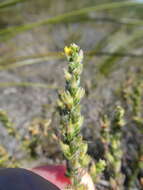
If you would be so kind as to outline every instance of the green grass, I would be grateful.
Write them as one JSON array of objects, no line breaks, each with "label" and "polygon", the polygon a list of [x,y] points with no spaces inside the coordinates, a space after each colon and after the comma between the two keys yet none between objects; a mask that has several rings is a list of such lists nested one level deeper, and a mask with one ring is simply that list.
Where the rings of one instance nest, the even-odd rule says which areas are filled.
[{"label": "green grass", "polygon": [[0,3],[0,11],[5,8],[16,5],[18,3],[20,3],[26,0],[6,0],[8,1],[4,1]]},{"label": "green grass", "polygon": [[57,89],[57,86],[53,85],[49,85],[40,83],[24,82],[1,82],[0,84],[0,88],[13,87],[13,86],[20,87],[29,87],[44,88]]},{"label": "green grass", "polygon": [[[40,26],[43,25],[51,24],[55,24],[59,23],[64,22],[69,19],[76,17],[77,18],[82,15],[85,15],[91,12],[98,12],[107,10],[111,10],[119,8],[129,7],[134,6],[143,6],[143,4],[136,2],[130,2],[126,1],[128,2],[123,2],[111,3],[103,4],[86,8],[80,9],[81,10],[76,10],[66,13],[59,15],[55,17],[43,20],[40,21],[27,24],[18,26],[10,27],[6,29],[1,30],[0,33],[0,40],[7,40],[16,35],[25,31],[27,31]],[[143,26],[143,24],[141,21],[137,23]]]}]

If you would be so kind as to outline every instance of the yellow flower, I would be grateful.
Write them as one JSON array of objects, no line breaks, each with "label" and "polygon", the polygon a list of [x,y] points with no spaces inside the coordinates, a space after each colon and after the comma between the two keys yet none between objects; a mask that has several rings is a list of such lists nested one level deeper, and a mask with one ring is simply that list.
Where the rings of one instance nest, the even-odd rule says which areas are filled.
[{"label": "yellow flower", "polygon": [[69,47],[65,46],[64,51],[67,56],[70,56],[72,54],[72,50],[71,47]]}]

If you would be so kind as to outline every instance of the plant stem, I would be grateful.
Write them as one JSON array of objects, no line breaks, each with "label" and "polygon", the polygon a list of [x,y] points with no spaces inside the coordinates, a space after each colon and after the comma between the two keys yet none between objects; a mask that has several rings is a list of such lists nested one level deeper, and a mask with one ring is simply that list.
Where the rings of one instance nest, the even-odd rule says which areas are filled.
[{"label": "plant stem", "polygon": [[59,92],[58,107],[59,112],[60,116],[60,122],[61,132],[60,137],[61,135],[60,142],[61,148],[65,157],[67,161],[67,175],[71,176],[72,184],[76,190],[76,188],[78,189],[80,183],[81,177],[82,176],[78,175],[81,171],[87,167],[90,160],[90,158],[87,154],[87,150],[88,146],[86,142],[84,142],[81,134],[80,133],[81,127],[83,123],[83,117],[81,114],[81,109],[80,102],[82,98],[84,95],[84,89],[80,87],[80,76],[82,72],[83,64],[82,65],[83,54],[82,50],[76,45],[72,43],[69,47],[65,47],[65,54],[69,63],[68,65],[68,69],[64,70],[66,82],[65,90]]}]

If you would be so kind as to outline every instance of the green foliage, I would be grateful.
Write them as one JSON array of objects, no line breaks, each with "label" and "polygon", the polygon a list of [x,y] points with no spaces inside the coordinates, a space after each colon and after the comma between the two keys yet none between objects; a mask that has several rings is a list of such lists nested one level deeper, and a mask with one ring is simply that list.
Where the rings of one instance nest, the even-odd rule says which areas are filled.
[{"label": "green foliage", "polygon": [[[18,140],[16,141],[21,143],[20,144],[19,148],[22,153],[22,151],[26,152],[27,156],[27,159],[37,159],[39,155],[43,153],[46,154],[46,150],[47,144],[47,139],[53,137],[53,130],[51,130],[49,126],[50,126],[51,120],[48,120],[41,117],[33,119],[27,127],[27,133],[24,137],[20,135],[19,130],[15,128],[14,124],[11,121],[11,120],[5,111],[0,111],[0,121],[5,128],[9,135],[15,140]],[[6,149],[4,146],[0,145],[0,167],[22,167],[21,162],[24,160],[19,160],[15,154],[10,154]],[[51,150],[49,149],[48,149],[49,151]]]},{"label": "green foliage", "polygon": [[[142,162],[143,152],[143,145],[141,141],[143,136],[143,111],[142,107],[143,95],[142,85],[143,86],[142,76],[138,76],[138,78],[134,77],[136,78],[133,77],[126,81],[122,94],[123,94],[124,105],[126,106],[127,110],[126,112],[129,112],[130,116],[130,118],[128,118],[128,125],[133,125],[134,129],[136,128],[136,133],[138,133],[139,144],[137,145],[138,147],[136,155],[132,158],[133,162],[131,165],[131,176],[130,174],[127,184],[127,186],[130,190],[130,188],[134,188],[137,182],[137,180],[139,180],[140,184],[142,184],[141,179],[141,177],[138,178],[139,175],[143,168]],[[134,132],[133,137],[135,134]]]},{"label": "green foliage", "polygon": [[95,163],[96,162],[91,162],[91,166],[90,167],[89,172],[92,177],[92,178],[96,185],[99,181],[100,183],[101,177],[103,175],[103,171],[104,171],[106,167],[106,163],[105,160],[100,159],[99,161]]},{"label": "green foliage", "polygon": [[104,118],[102,119],[101,138],[101,142],[103,143],[104,149],[104,155],[106,162],[107,169],[110,177],[109,178],[111,189],[114,190],[122,189],[124,180],[124,176],[122,173],[121,169],[123,154],[122,145],[121,147],[122,135],[122,128],[125,124],[124,117],[124,112],[125,112],[123,108],[119,106],[117,106],[115,110],[113,121],[110,122],[106,115],[102,117]]},{"label": "green foliage", "polygon": [[13,124],[9,118],[8,114],[4,111],[2,110],[0,110],[0,121],[6,129],[9,135],[10,135],[14,137],[18,136],[17,135],[16,129],[15,129]]},{"label": "green foliage", "polygon": [[41,25],[54,24],[62,22],[66,22],[67,20],[71,18],[73,19],[74,17],[78,18],[79,16],[87,14],[91,12],[96,11],[111,10],[124,7],[133,6],[141,6],[143,5],[137,2],[132,2],[126,1],[124,2],[115,2],[104,4],[99,5],[86,8],[85,8],[60,15],[52,18],[40,21],[33,23],[22,25],[20,26],[10,27],[6,29],[0,31],[0,40],[5,40],[9,39],[14,36],[22,32],[33,29],[33,28],[41,26]]},{"label": "green foliage", "polygon": [[66,82],[66,86],[64,91],[59,92],[58,107],[59,112],[60,116],[60,136],[61,134],[60,142],[61,148],[64,155],[67,161],[68,169],[68,175],[72,178],[74,186],[78,186],[81,176],[78,175],[80,169],[83,168],[87,168],[90,161],[90,157],[87,154],[87,152],[88,146],[86,142],[85,143],[82,136],[80,133],[81,127],[83,123],[83,117],[80,112],[81,106],[80,107],[80,102],[82,98],[84,95],[84,89],[80,87],[80,74],[82,73],[83,63],[82,65],[83,54],[82,50],[76,45],[72,43],[69,47],[65,47],[65,52],[67,59],[69,63],[68,66],[68,70],[64,70]]},{"label": "green foliage", "polygon": [[[105,58],[105,59],[99,68],[99,70],[103,75],[108,76],[109,74],[117,63],[121,60],[121,57],[117,55],[124,52],[128,52],[128,51],[130,48],[130,45],[134,43],[134,46],[143,35],[142,31],[139,29],[140,30],[135,30],[130,37],[130,34],[129,36],[125,36],[125,38],[122,42],[122,43],[116,46],[114,51],[112,53],[114,54],[109,57]],[[117,45],[118,43],[118,35],[117,37]],[[132,48],[133,48],[133,44],[131,47]]]},{"label": "green foliage", "polygon": [[41,83],[37,83],[27,82],[4,82],[0,83],[0,85],[1,89],[2,88],[15,86],[16,87],[27,87],[38,88],[36,87],[40,88],[49,89],[47,88],[52,89],[57,89],[57,86],[53,85],[49,85]]},{"label": "green foliage", "polygon": [[23,1],[26,1],[24,0],[6,0],[0,3],[0,10],[11,6]]},{"label": "green foliage", "polygon": [[37,118],[33,119],[27,128],[28,129],[28,133],[24,138],[23,140],[22,138],[22,145],[26,151],[27,152],[28,152],[30,157],[33,158],[37,158],[38,156],[38,149],[42,149],[43,147],[42,148],[43,143],[42,142],[49,137],[49,126],[51,122],[51,120],[49,120],[41,118]]},{"label": "green foliage", "polygon": [[[82,61],[83,57],[83,53],[81,49],[75,44],[71,44],[68,48],[67,45],[64,50],[68,61],[69,62],[67,70],[64,70],[66,82],[65,90],[59,92],[59,98],[57,102],[60,116],[60,143],[63,154],[67,161],[68,171],[67,173],[71,178],[75,189],[85,189],[80,183],[81,177],[79,174],[81,169],[87,170],[88,166],[91,161],[91,159],[87,153],[88,147],[87,143],[83,139],[82,135],[80,133],[81,127],[83,123],[83,117],[81,114],[81,109],[80,102],[84,94],[84,89],[80,87],[80,76],[82,72],[83,66]],[[101,174],[105,167],[105,163],[103,160],[99,160],[99,162],[95,163],[93,161],[89,171],[92,176],[96,182],[99,180]]]},{"label": "green foliage", "polygon": [[0,167],[19,167],[19,163],[15,158],[15,157],[10,155],[6,150],[4,147],[5,146],[0,145]]}]

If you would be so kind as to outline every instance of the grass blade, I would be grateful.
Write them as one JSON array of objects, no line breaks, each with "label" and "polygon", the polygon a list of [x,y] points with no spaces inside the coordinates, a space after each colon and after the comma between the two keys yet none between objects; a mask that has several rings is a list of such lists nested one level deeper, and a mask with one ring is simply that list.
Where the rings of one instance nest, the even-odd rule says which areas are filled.
[{"label": "grass blade", "polygon": [[0,84],[0,88],[13,87],[13,86],[20,87],[33,87],[44,88],[57,89],[57,86],[55,85],[50,85],[39,83],[25,82],[1,82]]},{"label": "grass blade", "polygon": [[42,25],[49,24],[54,24],[59,23],[71,18],[76,17],[87,14],[94,11],[101,11],[120,8],[131,6],[143,6],[143,4],[138,2],[135,2],[127,1],[125,2],[116,2],[103,4],[86,8],[81,9],[79,10],[75,10],[58,16],[51,18],[47,19],[37,22],[27,24],[19,26],[16,26],[1,30],[0,33],[0,40],[6,40],[22,32],[33,29],[33,28],[38,27]]},{"label": "grass blade", "polygon": [[127,46],[129,50],[130,47],[128,46],[130,45],[134,42],[136,42],[143,37],[143,32],[140,28],[140,30],[137,30],[130,36],[125,40],[124,40],[122,44],[120,44],[118,48],[115,48],[117,49],[113,52],[114,54],[113,56],[107,58],[100,67],[99,70],[102,74],[106,76],[107,75],[108,75],[110,71],[113,67],[115,64],[120,58],[119,56],[116,56],[116,54],[121,53],[122,53],[126,50]]},{"label": "grass blade", "polygon": [[6,8],[14,5],[23,1],[25,0],[7,0],[9,1],[5,1],[1,3],[0,4],[0,9]]}]

